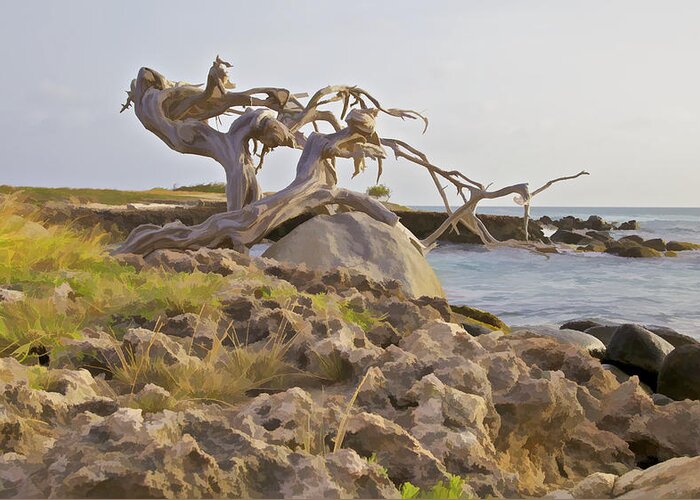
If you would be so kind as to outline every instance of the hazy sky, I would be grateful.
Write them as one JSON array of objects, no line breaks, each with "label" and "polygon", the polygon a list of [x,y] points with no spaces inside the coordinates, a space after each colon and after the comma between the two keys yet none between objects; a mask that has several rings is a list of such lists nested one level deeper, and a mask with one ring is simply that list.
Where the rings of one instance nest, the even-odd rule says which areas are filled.
[{"label": "hazy sky", "polygon": [[[123,188],[134,189],[223,180],[223,169],[211,160],[175,153],[142,127],[132,112],[118,114],[126,90],[142,65],[157,69],[170,79],[201,83],[217,53],[234,64],[230,79],[241,89],[257,86],[277,86],[310,93],[328,84],[357,84],[374,93],[387,107],[410,107],[427,113],[432,124],[424,136],[416,122],[381,119],[380,134],[404,139],[425,151],[434,162],[495,186],[526,181],[534,188],[551,178],[588,169],[592,176],[559,185],[537,197],[538,205],[649,206],[699,206],[696,193],[700,183],[700,1],[685,1],[514,1],[394,2],[362,1],[219,2],[137,1],[32,2],[4,2],[0,28],[3,75],[0,81],[0,184]],[[383,180],[395,193],[391,200],[412,204],[437,204],[439,200],[426,173],[410,163],[387,161]],[[259,176],[264,190],[277,190],[291,181],[298,153],[275,151]],[[364,176],[349,181],[352,164],[339,163],[342,184],[361,191],[375,180],[374,164]]]}]

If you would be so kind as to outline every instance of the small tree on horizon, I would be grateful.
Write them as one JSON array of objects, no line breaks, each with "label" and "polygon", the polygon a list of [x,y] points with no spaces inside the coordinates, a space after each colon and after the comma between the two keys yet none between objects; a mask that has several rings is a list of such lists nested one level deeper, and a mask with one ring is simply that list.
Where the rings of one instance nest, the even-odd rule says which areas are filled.
[{"label": "small tree on horizon", "polygon": [[371,186],[367,188],[366,193],[369,196],[378,199],[385,198],[383,199],[388,200],[391,195],[391,190],[386,185],[382,184],[377,185]]}]

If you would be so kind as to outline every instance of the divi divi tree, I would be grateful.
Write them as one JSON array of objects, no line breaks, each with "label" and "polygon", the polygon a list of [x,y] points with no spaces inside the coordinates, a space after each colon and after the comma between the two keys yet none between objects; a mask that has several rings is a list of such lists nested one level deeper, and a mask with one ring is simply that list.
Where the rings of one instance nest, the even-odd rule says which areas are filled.
[{"label": "divi divi tree", "polygon": [[[526,182],[493,190],[455,170],[446,170],[433,165],[424,153],[399,139],[381,137],[375,127],[375,120],[379,113],[403,119],[419,120],[426,131],[428,119],[412,110],[383,107],[377,99],[365,90],[355,86],[338,85],[321,88],[303,104],[306,94],[293,94],[283,88],[262,87],[236,92],[226,73],[231,65],[217,56],[207,76],[206,85],[196,85],[171,81],[153,69],[141,68],[129,91],[122,111],[132,107],[142,125],[177,152],[209,157],[222,165],[226,175],[227,211],[212,216],[200,224],[188,226],[178,221],[160,226],[149,224],[136,227],[115,252],[147,254],[157,249],[193,249],[216,246],[228,240],[238,248],[250,247],[283,222],[303,213],[322,210],[331,213],[339,209],[361,211],[380,222],[400,228],[421,252],[426,253],[443,232],[464,227],[478,235],[486,246],[502,245],[523,246],[537,250],[539,244],[513,241],[501,242],[494,238],[474,213],[480,200],[514,195],[516,202],[524,206],[526,239],[530,204],[533,196],[557,182],[588,174],[584,171],[575,175],[554,179],[531,193]],[[397,216],[376,200],[364,194],[341,188],[337,185],[336,158],[352,159],[355,176],[365,171],[367,159],[376,161],[379,181],[388,149],[392,151],[396,159],[402,159],[427,170],[449,214],[444,224],[425,239],[419,240],[401,225]],[[264,197],[256,177],[267,154],[279,147],[300,149],[295,178],[286,188]],[[217,120],[224,115],[239,115],[224,133],[209,124],[210,120]],[[446,188],[454,187],[464,203],[454,212],[449,205]],[[320,133],[319,122],[331,125],[332,133]],[[342,106],[340,113],[331,110]]]}]

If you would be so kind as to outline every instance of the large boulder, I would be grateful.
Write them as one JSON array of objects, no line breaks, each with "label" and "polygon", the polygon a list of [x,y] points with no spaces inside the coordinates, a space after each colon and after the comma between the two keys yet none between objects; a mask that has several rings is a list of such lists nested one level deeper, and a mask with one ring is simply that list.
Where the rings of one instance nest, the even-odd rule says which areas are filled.
[{"label": "large boulder", "polygon": [[674,349],[665,359],[660,369],[658,381],[658,392],[677,400],[689,399],[700,400],[700,344],[689,344]]},{"label": "large boulder", "polygon": [[262,256],[296,264],[305,264],[309,267],[325,271],[331,271],[341,267],[352,269],[354,273],[364,274],[376,281],[396,280],[400,282],[405,292],[413,297],[426,296],[437,296],[444,297],[444,292],[436,275],[419,250],[412,245],[405,233],[399,229],[377,221],[363,213],[354,212],[325,216],[318,216],[299,226],[286,236],[271,246]]},{"label": "large boulder", "polygon": [[655,387],[658,373],[665,358],[674,348],[671,344],[652,332],[639,325],[631,324],[624,324],[619,327],[612,336],[607,347],[606,358],[631,373],[638,374],[643,381]]}]

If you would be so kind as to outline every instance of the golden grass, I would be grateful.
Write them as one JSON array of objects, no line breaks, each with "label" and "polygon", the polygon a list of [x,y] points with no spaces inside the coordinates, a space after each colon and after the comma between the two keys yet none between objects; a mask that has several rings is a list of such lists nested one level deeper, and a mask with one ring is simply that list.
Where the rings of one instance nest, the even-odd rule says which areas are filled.
[{"label": "golden grass", "polygon": [[[168,272],[158,269],[148,269],[138,272],[132,267],[121,263],[108,254],[106,243],[109,235],[97,230],[81,231],[69,226],[47,225],[41,221],[38,211],[29,209],[17,196],[7,196],[0,198],[0,286],[9,286],[24,291],[26,299],[17,302],[0,304],[0,355],[11,354],[20,359],[26,358],[34,346],[41,345],[49,349],[59,344],[63,338],[75,338],[83,328],[96,325],[108,326],[113,318],[141,316],[151,319],[164,315],[198,311],[205,305],[214,310],[219,303],[218,294],[226,280],[218,274]],[[55,293],[55,289],[65,283],[70,286],[70,299],[65,299]]]},{"label": "golden grass", "polygon": [[171,395],[173,400],[163,400],[163,404],[175,406],[192,402],[209,402],[224,405],[232,405],[244,399],[249,391],[286,388],[285,382],[290,375],[300,374],[298,370],[285,360],[285,356],[296,338],[285,336],[286,325],[283,325],[269,337],[265,345],[256,347],[242,344],[228,330],[215,340],[201,360],[188,363],[166,364],[163,359],[151,354],[153,344],[161,334],[157,327],[148,346],[141,353],[127,350],[115,343],[119,361],[109,368],[114,379],[128,387],[132,405],[148,411],[154,411],[154,400],[141,401],[133,397],[139,389],[149,383],[164,387]]}]

